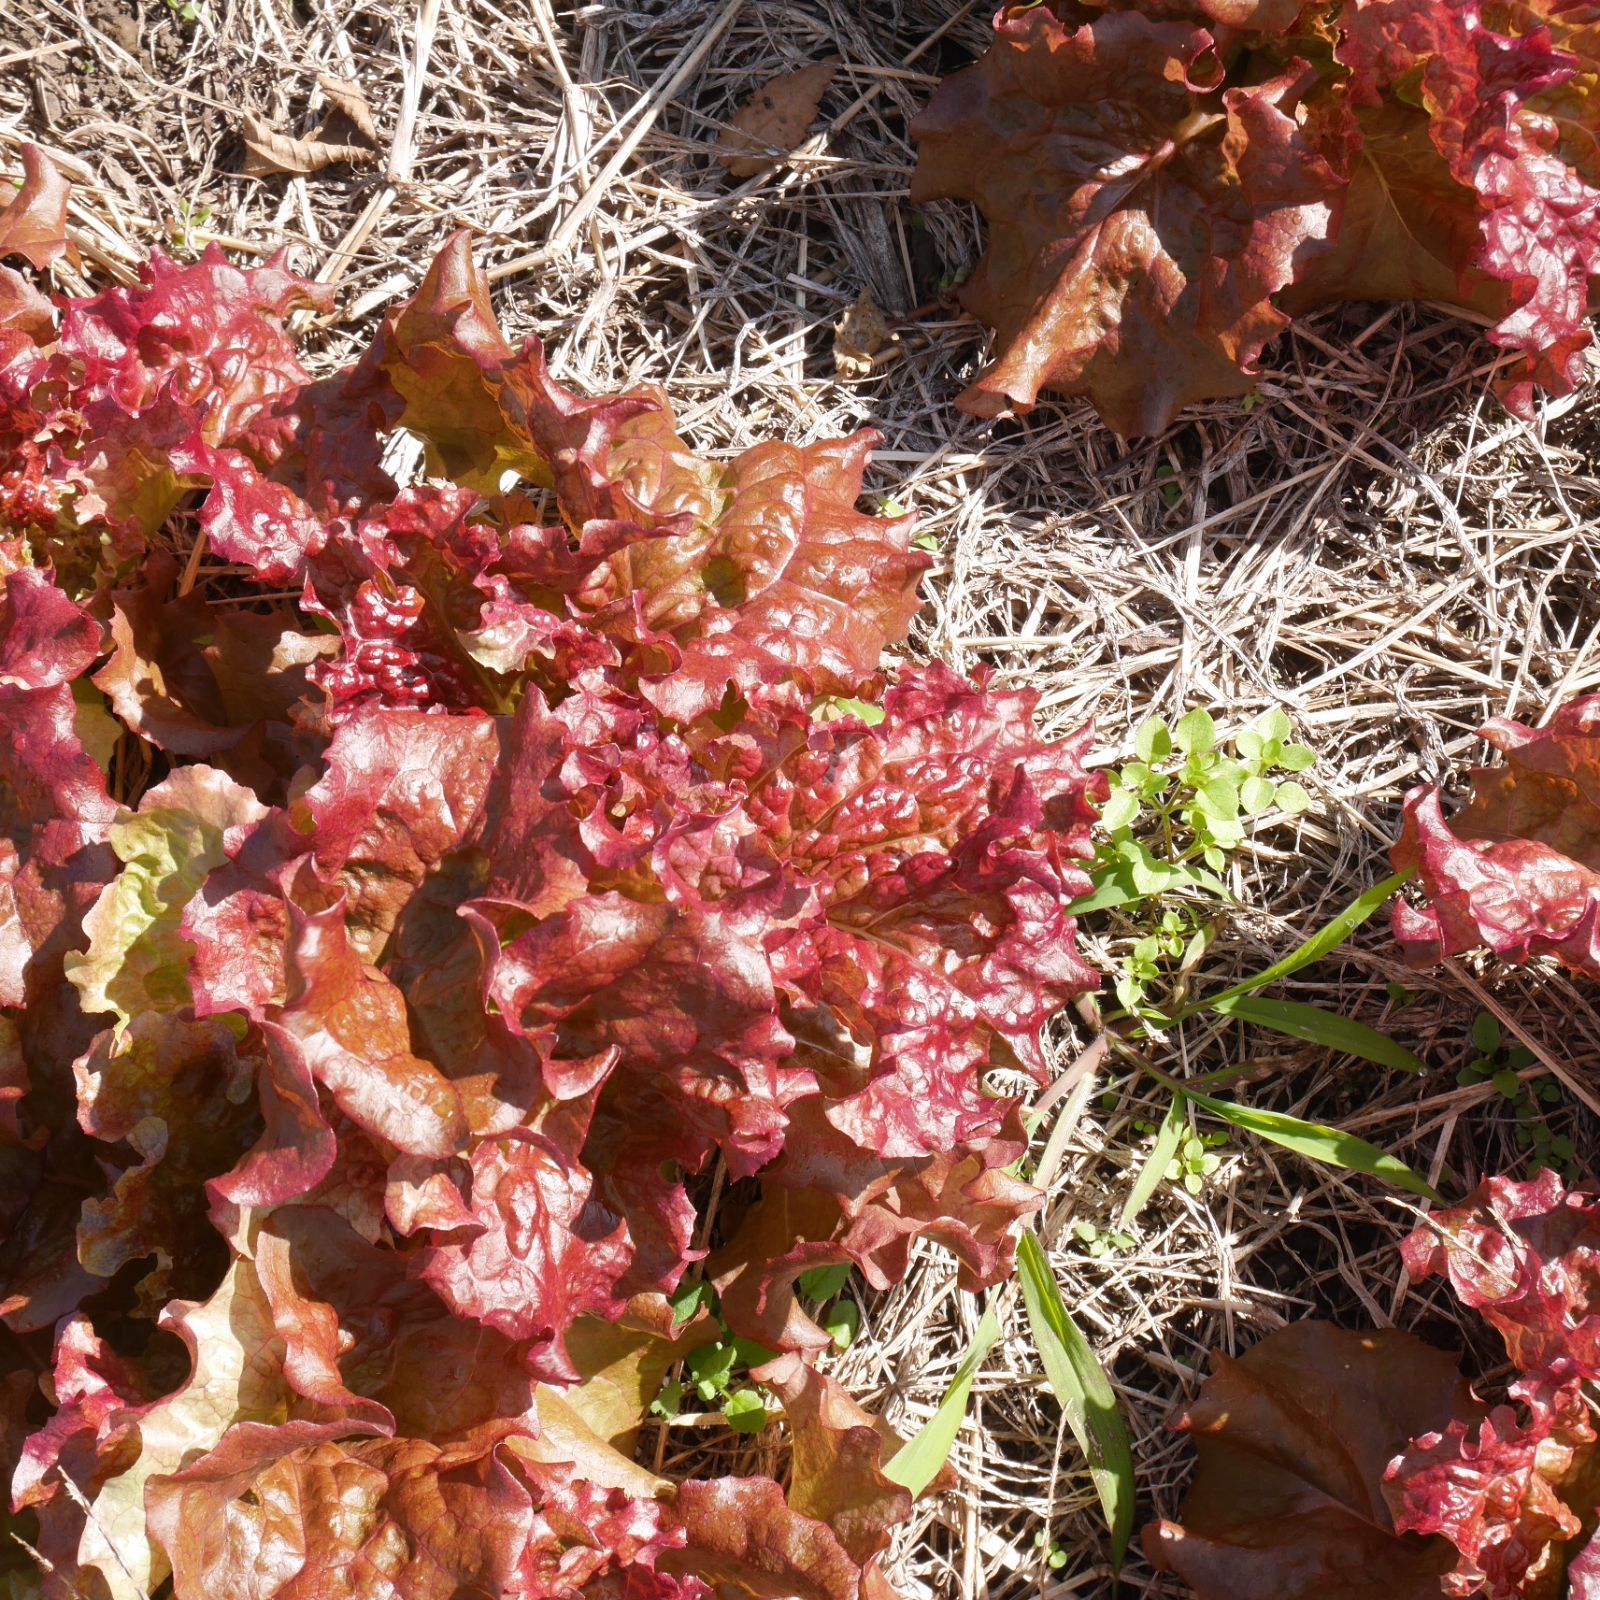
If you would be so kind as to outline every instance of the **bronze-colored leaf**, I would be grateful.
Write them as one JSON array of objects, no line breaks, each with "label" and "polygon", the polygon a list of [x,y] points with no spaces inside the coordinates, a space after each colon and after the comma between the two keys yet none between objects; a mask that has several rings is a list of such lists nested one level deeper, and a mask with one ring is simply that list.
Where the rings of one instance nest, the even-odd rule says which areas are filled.
[{"label": "bronze-colored leaf", "polygon": [[840,65],[838,58],[834,58],[778,76],[758,88],[743,102],[719,142],[719,163],[737,179],[754,176],[777,164],[778,156],[793,151],[802,142],[817,112],[820,102]]},{"label": "bronze-colored leaf", "polygon": [[37,147],[28,143],[22,148],[23,179],[15,195],[0,210],[0,256],[19,255],[41,272],[72,249],[66,236],[66,221],[70,184]]},{"label": "bronze-colored leaf", "polygon": [[1193,1437],[1201,1465],[1177,1521],[1160,1520],[1145,1527],[1144,1552],[1156,1569],[1175,1573],[1203,1600],[1369,1600],[1380,1591],[1391,1600],[1436,1600],[1456,1554],[1443,1538],[1397,1534],[1382,1490],[1385,1467],[1412,1439],[1482,1412],[1449,1355],[1400,1330],[1354,1333],[1321,1322],[1300,1322],[1272,1334],[1238,1360],[1217,1353],[1212,1375],[1172,1424]]}]

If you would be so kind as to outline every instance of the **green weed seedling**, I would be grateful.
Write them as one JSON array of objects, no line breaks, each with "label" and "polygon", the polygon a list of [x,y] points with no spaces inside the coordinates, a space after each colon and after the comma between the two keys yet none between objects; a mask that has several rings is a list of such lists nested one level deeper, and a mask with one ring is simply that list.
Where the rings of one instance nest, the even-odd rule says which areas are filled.
[{"label": "green weed seedling", "polygon": [[669,1422],[678,1415],[691,1392],[705,1406],[718,1406],[730,1430],[748,1433],[760,1432],[769,1417],[763,1391],[748,1382],[748,1370],[773,1359],[775,1353],[756,1343],[734,1336],[721,1316],[714,1288],[706,1281],[683,1284],[671,1300],[675,1325],[682,1325],[704,1310],[717,1316],[724,1336],[687,1354],[683,1363],[683,1378],[665,1382],[649,1408],[650,1414]]},{"label": "green weed seedling", "polygon": [[800,1297],[821,1308],[814,1313],[819,1324],[830,1336],[836,1348],[842,1352],[852,1345],[859,1333],[861,1318],[860,1308],[856,1301],[841,1294],[849,1278],[851,1269],[847,1263],[815,1269],[800,1275],[796,1285]]},{"label": "green weed seedling", "polygon": [[1566,1100],[1560,1085],[1546,1074],[1524,1080],[1522,1073],[1538,1061],[1533,1052],[1521,1046],[1506,1047],[1500,1025],[1492,1013],[1478,1012],[1469,1035],[1476,1054],[1457,1074],[1457,1084],[1465,1088],[1489,1081],[1511,1106],[1518,1125],[1513,1136],[1518,1147],[1530,1155],[1530,1177],[1547,1169],[1555,1171],[1570,1185],[1579,1179],[1575,1145],[1569,1136],[1556,1133],[1547,1120],[1551,1111],[1563,1106]]},{"label": "green weed seedling", "polygon": [[1398,982],[1391,980],[1385,984],[1386,994],[1392,1008],[1396,1010],[1402,1010],[1413,1004],[1422,997],[1424,991],[1412,989]]},{"label": "green weed seedling", "polygon": [[1275,775],[1305,772],[1317,759],[1310,747],[1290,742],[1290,722],[1282,710],[1270,710],[1234,739],[1232,756],[1220,747],[1214,718],[1202,708],[1189,711],[1171,729],[1161,717],[1147,719],[1135,733],[1135,759],[1110,775],[1111,793],[1101,819],[1113,838],[1130,832],[1146,817],[1159,828],[1167,860],[1180,864],[1201,860],[1214,873],[1224,869],[1228,854],[1245,840],[1245,823],[1274,811],[1295,816],[1310,807],[1310,795],[1295,778]]},{"label": "green weed seedling", "polygon": [[170,230],[175,246],[185,250],[199,249],[199,244],[195,237],[196,233],[207,228],[213,220],[213,209],[208,205],[192,205],[187,202],[179,201],[179,213],[170,226]]},{"label": "green weed seedling", "polygon": [[1099,1259],[1133,1250],[1138,1242],[1132,1235],[1120,1229],[1103,1230],[1084,1218],[1073,1222],[1072,1229],[1073,1238],[1090,1258]]},{"label": "green weed seedling", "polygon": [[1177,1153],[1169,1162],[1165,1172],[1166,1181],[1181,1184],[1189,1194],[1197,1196],[1202,1192],[1206,1180],[1219,1168],[1222,1158],[1216,1152],[1227,1145],[1227,1136],[1220,1131],[1192,1134],[1184,1139]]},{"label": "green weed seedling", "polygon": [[1035,1549],[1045,1552],[1045,1564],[1050,1571],[1058,1572],[1066,1566],[1068,1558],[1066,1552],[1062,1550],[1058,1542],[1051,1538],[1048,1531],[1042,1530],[1035,1534],[1034,1545]]},{"label": "green weed seedling", "polygon": [[[1113,1051],[1173,1094],[1154,1143],[1135,1174],[1119,1223],[1126,1230],[1165,1179],[1197,1195],[1220,1166],[1226,1134],[1197,1132],[1187,1123],[1190,1113],[1211,1117],[1324,1164],[1370,1173],[1417,1195],[1434,1194],[1422,1178],[1375,1146],[1331,1128],[1204,1091],[1223,1090],[1240,1069],[1235,1066],[1186,1083],[1160,1071],[1140,1046],[1171,1035],[1191,1019],[1233,1019],[1395,1071],[1424,1071],[1415,1055],[1379,1029],[1315,1005],[1261,993],[1333,952],[1398,891],[1405,874],[1372,886],[1281,961],[1221,989],[1205,982],[1205,959],[1230,890],[1219,876],[1252,827],[1305,812],[1311,797],[1298,778],[1317,760],[1311,747],[1293,741],[1289,717],[1270,709],[1229,741],[1220,737],[1212,714],[1197,707],[1173,724],[1151,717],[1136,730],[1134,759],[1109,773],[1109,796],[1101,812],[1102,839],[1090,871],[1092,890],[1072,907],[1080,917],[1114,909],[1137,930],[1111,983],[1119,1007],[1102,1017]],[[1390,1000],[1398,1007],[1413,997],[1391,989]]]}]

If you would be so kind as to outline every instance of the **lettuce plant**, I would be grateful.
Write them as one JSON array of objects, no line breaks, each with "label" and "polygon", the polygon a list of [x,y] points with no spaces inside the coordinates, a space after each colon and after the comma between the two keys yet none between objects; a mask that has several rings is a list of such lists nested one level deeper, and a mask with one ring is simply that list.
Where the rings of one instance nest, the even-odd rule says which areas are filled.
[{"label": "lettuce plant", "polygon": [[[879,1558],[910,1497],[880,1472],[884,1436],[812,1363],[832,1342],[795,1285],[842,1266],[879,1290],[899,1279],[919,1238],[947,1245],[971,1287],[1000,1279],[1040,1195],[1010,1171],[1025,1145],[1017,1104],[989,1076],[1045,1073],[1044,1022],[1095,980],[1075,951],[1071,917],[1101,785],[1081,765],[1087,737],[1040,739],[1030,696],[895,660],[925,564],[909,519],[857,510],[872,436],[700,457],[654,391],[584,400],[551,381],[540,349],[503,338],[464,236],[453,240],[352,366],[313,380],[287,328],[328,296],[284,266],[150,260],[139,286],[55,300],[0,268],[0,1269],[5,1437],[15,1520],[51,1593],[129,1600],[169,1582],[174,1599],[332,1594],[699,1600],[714,1593],[883,1597]],[[774,1355],[754,1375],[784,1414],[794,1453],[786,1491],[768,1478],[665,1481],[632,1459],[640,1427],[670,1371],[727,1332]],[[0,245],[42,266],[59,244],[65,185],[30,155],[29,185],[0,216]],[[715,1285],[725,1326],[671,1298],[689,1271]]]},{"label": "lettuce plant", "polygon": [[1530,1183],[1490,1177],[1462,1205],[1433,1213],[1401,1246],[1406,1268],[1416,1282],[1439,1276],[1501,1333],[1516,1372],[1507,1402],[1490,1409],[1461,1380],[1455,1358],[1398,1329],[1359,1334],[1314,1321],[1273,1332],[1236,1361],[1218,1354],[1212,1375],[1173,1421],[1196,1442],[1201,1467],[1178,1521],[1157,1521],[1145,1530],[1145,1549],[1156,1567],[1178,1574],[1201,1596],[1360,1596],[1382,1591],[1409,1600],[1480,1596],[1496,1600],[1587,1600],[1600,1590],[1600,1439],[1595,1422],[1600,1393],[1600,1198],[1564,1190],[1557,1173],[1547,1170]]},{"label": "lettuce plant", "polygon": [[1583,376],[1591,282],[1600,272],[1600,31],[1593,6],[1559,0],[1118,0],[1052,0],[1000,9],[990,51],[944,83],[911,129],[920,146],[912,198],[956,197],[976,202],[990,226],[987,254],[959,292],[963,305],[996,330],[996,359],[956,403],[979,417],[1032,408],[1042,390],[1086,396],[1120,434],[1158,432],[1188,403],[1250,391],[1260,353],[1302,311],[1343,299],[1427,299],[1461,307],[1492,323],[1489,339],[1511,356],[1499,382],[1511,409],[1526,415],[1536,386],[1566,394]]},{"label": "lettuce plant", "polygon": [[1448,820],[1437,787],[1413,790],[1405,800],[1403,834],[1391,853],[1397,868],[1414,871],[1426,899],[1422,907],[1396,902],[1393,928],[1410,962],[1425,965],[1483,946],[1514,965],[1547,954],[1575,972],[1600,976],[1600,796],[1595,783],[1600,764],[1600,696],[1586,696],[1559,708],[1545,727],[1534,728],[1499,718],[1486,725],[1481,736],[1505,756],[1505,766],[1475,770],[1468,802]]}]

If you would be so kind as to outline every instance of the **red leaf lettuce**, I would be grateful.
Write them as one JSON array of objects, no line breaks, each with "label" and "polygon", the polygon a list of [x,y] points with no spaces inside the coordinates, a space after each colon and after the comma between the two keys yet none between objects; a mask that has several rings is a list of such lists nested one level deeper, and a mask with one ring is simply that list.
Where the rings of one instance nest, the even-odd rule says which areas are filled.
[{"label": "red leaf lettuce", "polygon": [[1324,0],[1308,5],[1165,0],[1158,6],[1057,1],[1001,8],[988,54],[943,83],[911,129],[920,146],[912,197],[971,199],[989,221],[989,248],[959,298],[996,332],[996,358],[956,403],[981,417],[1033,407],[1042,389],[1088,397],[1117,432],[1158,432],[1189,402],[1246,392],[1263,348],[1296,314],[1342,298],[1423,298],[1453,302],[1492,319],[1491,340],[1516,355],[1500,382],[1507,404],[1526,416],[1535,386],[1566,394],[1582,378],[1588,301],[1600,269],[1600,37],[1590,7],[1557,0]]},{"label": "red leaf lettuce", "polygon": [[[700,458],[655,393],[581,400],[552,381],[538,346],[507,343],[461,236],[352,366],[314,381],[299,362],[287,318],[327,299],[286,267],[152,259],[139,286],[52,301],[12,274],[0,305],[0,1292],[13,1501],[33,1546],[101,1600],[172,1586],[173,1596],[566,1596],[699,1600],[713,1593],[883,1596],[880,1560],[908,1501],[879,1471],[880,1434],[797,1353],[766,1369],[794,1443],[791,1479],[660,1480],[628,1458],[655,1390],[704,1329],[677,1329],[665,1298],[708,1252],[702,1208],[724,1171],[742,1227],[708,1265],[733,1326],[783,1353],[818,1347],[792,1286],[805,1263],[851,1261],[879,1288],[902,1276],[915,1238],[950,1245],[972,1286],[997,1280],[1039,1195],[1007,1171],[1022,1150],[1017,1100],[991,1092],[995,1069],[1046,1075],[1043,1024],[1095,981],[1072,943],[1098,785],[1081,764],[1088,735],[1042,740],[1031,697],[892,658],[918,603],[911,521],[858,510],[872,436]],[[400,429],[425,453],[415,482],[391,476]],[[877,706],[881,721],[812,715],[841,695]],[[30,156],[41,197],[60,181]]]}]

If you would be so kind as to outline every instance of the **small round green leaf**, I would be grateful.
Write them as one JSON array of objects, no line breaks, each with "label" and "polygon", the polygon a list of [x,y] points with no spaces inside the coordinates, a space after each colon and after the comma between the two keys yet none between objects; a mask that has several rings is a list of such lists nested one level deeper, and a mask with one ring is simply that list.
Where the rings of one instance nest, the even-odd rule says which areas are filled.
[{"label": "small round green leaf", "polygon": [[861,1318],[860,1308],[853,1300],[841,1299],[833,1305],[822,1324],[837,1349],[841,1351],[849,1349],[859,1333]]},{"label": "small round green leaf", "polygon": [[1214,720],[1209,713],[1202,708],[1196,708],[1185,715],[1176,726],[1173,736],[1178,749],[1187,755],[1199,755],[1209,752],[1215,747],[1217,738]]},{"label": "small round green leaf", "polygon": [[1265,740],[1283,741],[1288,739],[1292,731],[1290,720],[1286,713],[1280,708],[1274,707],[1263,713],[1253,725]]},{"label": "small round green leaf", "polygon": [[1279,811],[1289,815],[1298,815],[1308,810],[1312,803],[1310,794],[1302,785],[1291,780],[1277,785],[1276,800]]},{"label": "small round green leaf", "polygon": [[1172,752],[1172,736],[1161,717],[1151,717],[1142,722],[1135,735],[1135,750],[1141,762],[1148,764],[1166,759]]},{"label": "small round green leaf", "polygon": [[1115,831],[1129,826],[1136,821],[1140,813],[1140,805],[1135,795],[1119,788],[1112,790],[1102,810],[1100,820],[1103,827],[1109,831]]},{"label": "small round green leaf", "polygon": [[753,1433],[761,1431],[766,1426],[767,1414],[765,1403],[761,1395],[754,1389],[747,1388],[730,1393],[723,1402],[722,1414],[728,1426],[736,1432]]},{"label": "small round green leaf", "polygon": [[1273,807],[1277,789],[1271,782],[1259,777],[1251,777],[1245,781],[1240,790],[1240,803],[1246,815],[1257,816]]}]

